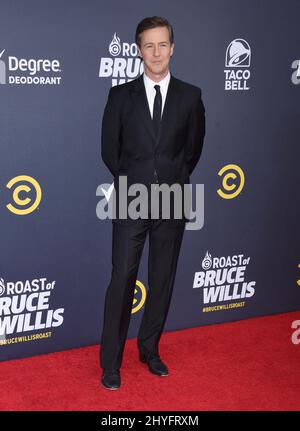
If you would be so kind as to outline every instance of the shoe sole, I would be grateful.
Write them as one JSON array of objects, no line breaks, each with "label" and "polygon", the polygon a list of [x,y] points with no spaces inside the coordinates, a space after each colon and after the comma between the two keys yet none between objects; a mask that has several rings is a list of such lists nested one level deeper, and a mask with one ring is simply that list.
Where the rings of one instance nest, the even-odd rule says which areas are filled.
[{"label": "shoe sole", "polygon": [[[149,371],[154,375],[156,375],[160,377],[165,377],[169,376],[169,373],[165,374],[158,374],[153,372],[149,367],[148,365],[148,367]],[[143,358],[139,357],[141,358],[139,358],[141,362],[147,364],[147,361]]]},{"label": "shoe sole", "polygon": [[121,387],[108,387],[103,384],[103,382],[101,382],[102,387],[106,388],[104,389],[113,390],[117,390]]},{"label": "shoe sole", "polygon": [[154,375],[158,376],[159,377],[165,377],[169,376],[169,372],[168,374],[159,374],[155,373],[148,368],[150,372]]}]

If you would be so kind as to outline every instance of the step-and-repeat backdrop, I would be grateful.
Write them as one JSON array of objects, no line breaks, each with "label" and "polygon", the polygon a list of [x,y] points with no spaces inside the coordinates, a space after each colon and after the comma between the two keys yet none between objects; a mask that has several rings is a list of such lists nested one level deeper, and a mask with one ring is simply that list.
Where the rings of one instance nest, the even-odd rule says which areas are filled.
[{"label": "step-and-repeat backdrop", "polygon": [[[0,359],[5,360],[100,343],[104,300],[111,273],[112,221],[99,219],[97,210],[106,198],[100,185],[112,183],[112,178],[101,158],[100,146],[101,122],[109,88],[136,78],[144,71],[134,40],[136,26],[143,17],[156,15],[165,16],[174,26],[175,47],[169,68],[175,77],[201,87],[206,113],[206,136],[202,156],[191,178],[193,195],[199,183],[203,211],[196,211],[195,221],[186,227],[171,305],[165,327],[167,331],[249,318],[300,309],[300,270],[297,202],[299,190],[300,84],[299,1],[291,0],[283,6],[282,1],[205,0],[133,2],[92,0],[2,1],[1,6],[0,49],[0,322]],[[147,296],[148,241],[145,246],[136,286],[128,338],[136,337]]]}]

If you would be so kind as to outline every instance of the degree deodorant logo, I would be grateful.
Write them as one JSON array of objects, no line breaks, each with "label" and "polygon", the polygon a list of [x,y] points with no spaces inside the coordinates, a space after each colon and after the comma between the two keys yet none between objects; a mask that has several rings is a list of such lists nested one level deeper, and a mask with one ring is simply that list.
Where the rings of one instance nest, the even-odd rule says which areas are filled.
[{"label": "degree deodorant logo", "polygon": [[4,48],[0,53],[0,84],[5,84],[6,82],[6,67],[5,63],[1,58],[5,50]]},{"label": "degree deodorant logo", "polygon": [[61,84],[61,68],[59,59],[29,58],[22,58],[11,55],[4,57],[5,49],[0,52],[0,84],[19,85],[57,85]]}]

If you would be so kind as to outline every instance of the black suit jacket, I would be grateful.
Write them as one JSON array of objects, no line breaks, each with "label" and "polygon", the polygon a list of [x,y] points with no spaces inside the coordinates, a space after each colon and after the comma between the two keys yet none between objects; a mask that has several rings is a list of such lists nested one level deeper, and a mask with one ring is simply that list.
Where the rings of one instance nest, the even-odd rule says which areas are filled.
[{"label": "black suit jacket", "polygon": [[195,86],[178,79],[171,75],[162,116],[160,131],[157,139],[155,136],[142,74],[137,79],[111,88],[102,118],[101,151],[102,159],[116,180],[121,175],[127,175],[128,185],[135,183],[141,183],[147,186],[152,183],[182,184],[190,181],[189,177],[193,171],[201,155],[205,133],[205,111],[201,96],[201,89]]}]

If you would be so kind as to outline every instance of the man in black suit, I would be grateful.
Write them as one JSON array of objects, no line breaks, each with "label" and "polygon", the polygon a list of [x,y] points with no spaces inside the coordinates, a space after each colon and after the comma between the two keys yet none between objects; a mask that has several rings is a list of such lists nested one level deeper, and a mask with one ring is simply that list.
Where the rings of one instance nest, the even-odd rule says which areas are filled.
[{"label": "man in black suit", "polygon": [[[120,177],[126,176],[128,187],[136,183],[143,184],[148,189],[165,184],[171,186],[178,183],[181,187],[189,183],[189,178],[200,158],[205,132],[205,111],[202,101],[200,88],[177,79],[169,72],[169,62],[174,50],[174,41],[172,25],[164,18],[154,16],[142,20],[138,25],[136,31],[136,41],[140,55],[144,63],[144,73],[135,80],[111,88],[109,94],[102,121],[102,158],[113,176],[116,194],[118,194]],[[172,211],[169,219],[162,217],[159,211],[159,218],[152,218],[150,198],[148,217],[136,219],[116,217],[113,221],[112,270],[111,280],[106,292],[100,356],[100,364],[103,371],[101,382],[106,389],[119,389],[121,382],[120,371],[125,343],[131,315],[136,279],[145,240],[149,233],[148,283],[149,288],[137,340],[140,361],[147,364],[149,371],[159,376],[167,376],[170,372],[159,356],[158,345],[169,309],[180,248],[187,218],[183,216],[180,218],[172,217]]]}]

